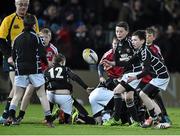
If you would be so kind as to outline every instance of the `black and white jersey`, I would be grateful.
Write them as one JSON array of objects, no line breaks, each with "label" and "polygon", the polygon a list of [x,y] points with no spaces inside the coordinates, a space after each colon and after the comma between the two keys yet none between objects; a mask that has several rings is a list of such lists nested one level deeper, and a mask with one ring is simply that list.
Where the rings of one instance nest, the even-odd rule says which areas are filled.
[{"label": "black and white jersey", "polygon": [[142,73],[138,75],[137,76],[138,79],[143,77],[148,74],[149,74],[154,78],[168,78],[169,76],[169,74],[167,68],[164,63],[161,57],[160,57],[151,50],[145,45],[144,44],[138,52],[137,51],[138,56],[143,63],[144,67],[144,69]]},{"label": "black and white jersey", "polygon": [[41,42],[40,38],[37,35],[33,29],[24,29],[24,31],[16,37],[13,43],[12,56],[15,63],[15,74],[18,75],[22,75],[35,74],[42,73],[41,66],[41,61],[46,64],[48,64],[46,57],[46,53],[43,45]]},{"label": "black and white jersey", "polygon": [[120,41],[118,41],[118,44],[116,48],[114,58],[117,66],[124,67],[125,72],[137,72],[142,70],[142,65],[139,59],[139,58],[134,59],[133,63],[129,63],[129,61],[134,55],[135,51],[132,45],[131,40],[130,38],[126,37],[126,38]]},{"label": "black and white jersey", "polygon": [[67,67],[59,65],[57,65],[51,68],[49,68],[45,71],[46,87],[49,91],[50,90],[65,89],[69,89],[68,90],[72,91],[72,84],[70,83],[70,79],[74,80],[75,81],[85,89],[87,89],[88,86],[83,82],[79,76],[74,73],[73,73],[71,69]]}]

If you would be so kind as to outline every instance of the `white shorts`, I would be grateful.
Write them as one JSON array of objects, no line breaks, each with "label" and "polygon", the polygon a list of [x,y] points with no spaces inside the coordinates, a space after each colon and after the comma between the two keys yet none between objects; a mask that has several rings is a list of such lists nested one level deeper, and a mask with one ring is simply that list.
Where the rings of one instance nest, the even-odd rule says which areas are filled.
[{"label": "white shorts", "polygon": [[100,87],[95,89],[90,93],[89,97],[89,101],[91,105],[93,115],[94,115],[105,108],[103,107],[106,106],[111,99],[112,99],[114,95],[113,91],[109,90],[108,89],[103,87]]},{"label": "white shorts", "polygon": [[[127,81],[130,75],[131,76],[135,76],[141,73],[141,70],[140,72],[136,72],[124,74],[121,80],[127,83]],[[141,80],[142,79],[136,79],[138,80],[134,80],[131,82],[127,84],[129,85],[134,89],[136,89],[139,84]]]},{"label": "white shorts", "polygon": [[47,91],[47,97],[50,102],[53,103],[59,104],[61,109],[66,113],[70,115],[72,114],[72,106],[74,101],[73,100],[71,96],[72,95],[62,95],[54,94],[53,92],[49,91]]},{"label": "white shorts", "polygon": [[151,84],[165,91],[168,85],[170,78],[161,79],[159,78],[154,78],[148,83]]},{"label": "white shorts", "polygon": [[25,75],[15,76],[15,81],[14,82],[16,86],[22,87],[26,88],[29,84],[31,84],[35,87],[39,87],[45,83],[44,75],[42,74],[31,74],[29,75]]}]

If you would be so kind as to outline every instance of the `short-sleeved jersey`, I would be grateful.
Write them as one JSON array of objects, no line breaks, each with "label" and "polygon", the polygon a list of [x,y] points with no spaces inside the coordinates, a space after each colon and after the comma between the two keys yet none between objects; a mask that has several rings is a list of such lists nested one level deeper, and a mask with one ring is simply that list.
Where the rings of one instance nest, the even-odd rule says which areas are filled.
[{"label": "short-sleeved jersey", "polygon": [[144,68],[143,72],[138,75],[137,76],[138,79],[143,77],[147,75],[147,73],[148,75],[149,73],[152,78],[163,78],[161,79],[168,78],[169,76],[169,74],[167,68],[164,63],[162,59],[158,56],[145,45],[144,45],[139,49],[138,54],[138,55],[141,61],[143,62]]},{"label": "short-sleeved jersey", "polygon": [[[115,66],[114,67],[105,65],[104,63],[103,66],[103,67],[106,72],[109,78],[110,77],[115,78],[119,78],[123,73],[124,72],[124,68],[123,67]],[[105,53],[101,59],[100,64],[101,64],[104,59],[111,61],[113,61],[114,57],[114,54],[112,49],[111,49]]]},{"label": "short-sleeved jersey", "polygon": [[76,75],[76,74],[72,72],[70,68],[60,65],[57,65],[51,68],[49,68],[44,72],[46,81],[46,87],[49,91],[50,90],[67,89],[71,91],[72,91],[72,86],[70,82],[70,78],[71,79],[75,81],[85,89],[88,87],[80,78],[80,77]]},{"label": "short-sleeved jersey", "polygon": [[[127,36],[126,38],[120,41],[118,41],[118,44],[115,51],[114,58],[117,66],[124,67],[125,73],[126,71],[131,72],[137,72],[142,70],[142,65],[139,60],[135,61],[132,63],[131,64],[127,63],[133,56],[134,54],[134,49],[132,45],[131,41]],[[128,64],[130,65],[127,65]]]},{"label": "short-sleeved jersey", "polygon": [[[45,46],[46,56],[46,57],[48,61],[48,62],[52,62],[53,57],[56,55],[58,55],[58,51],[57,48],[52,44],[50,42],[48,46]],[[42,71],[43,71],[49,66],[45,65],[42,61],[41,68],[42,66]]]},{"label": "short-sleeved jersey", "polygon": [[[24,29],[23,18],[19,16],[15,13],[14,13],[10,15],[6,17],[5,17],[1,24],[0,29],[0,38],[2,38],[8,40],[8,41],[10,44],[14,41],[15,37],[19,35],[23,30]],[[39,32],[39,28],[37,18],[36,21],[36,26],[35,31],[38,32]],[[10,32],[10,36],[9,38],[11,39],[8,39],[8,35]],[[11,30],[10,28],[11,26]]]}]

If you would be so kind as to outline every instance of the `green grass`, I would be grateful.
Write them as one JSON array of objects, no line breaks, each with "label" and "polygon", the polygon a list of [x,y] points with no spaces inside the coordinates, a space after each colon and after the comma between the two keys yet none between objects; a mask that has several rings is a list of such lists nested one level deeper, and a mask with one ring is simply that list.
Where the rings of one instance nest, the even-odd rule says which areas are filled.
[{"label": "green grass", "polygon": [[[163,129],[159,130],[150,128],[145,129],[141,128],[131,128],[119,126],[108,127],[104,126],[92,125],[61,125],[56,122],[55,123],[56,128],[48,128],[40,122],[43,120],[43,114],[42,109],[40,105],[30,105],[27,110],[25,118],[20,126],[12,126],[6,127],[2,125],[0,125],[0,135],[180,135],[180,108],[168,108],[168,112],[173,122],[173,124],[171,128],[167,129]],[[0,107],[0,111],[2,112],[4,107],[1,103]],[[85,108],[89,109],[89,106]]]}]

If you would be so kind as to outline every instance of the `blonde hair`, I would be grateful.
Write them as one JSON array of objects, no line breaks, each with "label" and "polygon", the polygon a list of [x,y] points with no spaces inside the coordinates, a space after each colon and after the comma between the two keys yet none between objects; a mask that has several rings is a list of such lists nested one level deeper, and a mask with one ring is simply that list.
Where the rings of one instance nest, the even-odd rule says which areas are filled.
[{"label": "blonde hair", "polygon": [[49,35],[51,38],[52,34],[51,32],[50,29],[46,28],[45,28],[44,28],[40,30],[40,33]]},{"label": "blonde hair", "polygon": [[15,0],[15,3],[18,3],[20,1],[27,1],[29,4],[30,0]]}]

